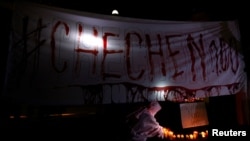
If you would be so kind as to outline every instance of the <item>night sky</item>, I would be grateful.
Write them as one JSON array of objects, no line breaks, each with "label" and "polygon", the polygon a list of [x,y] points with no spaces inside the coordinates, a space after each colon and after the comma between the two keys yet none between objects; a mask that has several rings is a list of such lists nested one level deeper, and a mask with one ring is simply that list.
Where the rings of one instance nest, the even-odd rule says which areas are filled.
[{"label": "night sky", "polygon": [[[195,15],[199,14],[206,15],[206,17],[209,17],[209,20],[229,20],[242,18],[242,14],[246,12],[246,8],[242,8],[242,4],[235,3],[234,1],[227,1],[226,3],[220,2],[220,4],[215,2],[207,1],[198,2],[196,1],[155,1],[157,2],[149,1],[137,1],[139,2],[131,1],[88,1],[84,1],[72,0],[68,1],[52,0],[27,0],[29,1],[48,5],[58,7],[96,13],[110,15],[113,9],[117,9],[119,12],[119,16],[127,17],[142,18],[146,19],[167,20],[192,20]],[[204,19],[204,17],[198,17]]]}]

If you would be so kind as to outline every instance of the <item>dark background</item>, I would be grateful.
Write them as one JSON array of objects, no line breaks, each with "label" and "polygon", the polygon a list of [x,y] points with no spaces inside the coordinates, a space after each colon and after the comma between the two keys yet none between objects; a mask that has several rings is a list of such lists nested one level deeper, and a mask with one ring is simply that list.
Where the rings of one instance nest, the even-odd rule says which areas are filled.
[{"label": "dark background", "polygon": [[[127,114],[131,112],[145,103],[129,104],[121,104],[117,105],[113,104],[107,105],[86,105],[82,107],[70,107],[86,111],[75,117],[66,118],[62,117],[48,117],[46,116],[52,113],[62,113],[70,106],[66,107],[58,106],[50,107],[35,105],[29,105],[27,108],[29,118],[23,119],[17,118],[13,119],[9,119],[9,115],[19,115],[22,107],[15,103],[1,94],[0,121],[0,127],[11,130],[13,132],[15,128],[20,132],[25,131],[21,129],[43,129],[43,132],[49,131],[51,133],[61,132],[60,136],[62,136],[65,131],[74,131],[76,136],[84,138],[91,138],[91,140],[99,139],[122,140],[126,132],[125,118]],[[248,62],[249,46],[249,41],[248,37],[249,31],[249,23],[247,14],[248,8],[243,5],[245,4],[240,4],[235,1],[228,1],[219,5],[219,3],[202,1],[203,2],[185,2],[177,1],[173,2],[167,1],[140,1],[136,2],[124,1],[109,1],[84,1],[72,0],[68,1],[52,0],[29,0],[29,1],[46,5],[87,12],[90,12],[107,15],[111,15],[112,9],[117,9],[120,14],[114,16],[160,20],[193,21],[206,21],[229,20],[238,20],[242,37],[242,47],[245,58],[246,66],[246,72],[249,72]],[[236,99],[235,95],[227,95],[229,96],[212,97],[207,104],[207,109],[209,121],[209,126],[201,127],[196,128],[211,128],[215,127],[228,128],[236,128],[238,125],[236,109]],[[5,69],[7,60],[9,41],[9,33],[11,25],[12,4],[14,0],[1,0],[0,4],[1,28],[1,59],[0,63],[1,67],[1,93],[4,83]],[[176,131],[188,132],[191,129],[183,131],[181,124],[179,105],[178,103],[168,102],[162,103],[163,108],[157,116],[157,118],[162,125],[170,128]]]}]

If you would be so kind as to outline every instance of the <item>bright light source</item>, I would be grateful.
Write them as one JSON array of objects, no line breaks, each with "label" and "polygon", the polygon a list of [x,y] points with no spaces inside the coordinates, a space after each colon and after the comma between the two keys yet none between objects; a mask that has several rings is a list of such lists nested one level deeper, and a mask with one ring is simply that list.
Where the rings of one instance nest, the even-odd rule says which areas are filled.
[{"label": "bright light source", "polygon": [[90,47],[98,47],[102,45],[102,39],[99,37],[94,37],[94,36],[90,34],[85,34],[87,35],[82,36],[82,41],[85,46]]},{"label": "bright light source", "polygon": [[164,87],[168,86],[168,83],[165,81],[161,81],[157,82],[155,86],[158,87]]},{"label": "bright light source", "polygon": [[118,15],[119,14],[118,10],[114,9],[112,12],[112,15]]}]

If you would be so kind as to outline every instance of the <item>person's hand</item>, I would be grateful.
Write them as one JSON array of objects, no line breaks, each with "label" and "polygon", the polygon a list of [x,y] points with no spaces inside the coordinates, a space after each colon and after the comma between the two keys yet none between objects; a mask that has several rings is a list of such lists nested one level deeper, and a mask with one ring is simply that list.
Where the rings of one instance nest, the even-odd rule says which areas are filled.
[{"label": "person's hand", "polygon": [[165,135],[164,137],[164,129],[161,125],[160,128],[160,130],[158,136],[159,138],[164,139]]}]

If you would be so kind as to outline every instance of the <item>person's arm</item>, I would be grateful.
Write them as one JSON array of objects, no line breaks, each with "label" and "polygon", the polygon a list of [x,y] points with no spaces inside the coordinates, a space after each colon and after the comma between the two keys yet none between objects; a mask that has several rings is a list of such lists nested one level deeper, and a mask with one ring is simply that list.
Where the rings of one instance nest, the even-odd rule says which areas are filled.
[{"label": "person's arm", "polygon": [[143,115],[145,116],[144,119],[144,125],[145,131],[148,137],[152,137],[157,136],[161,138],[165,137],[164,136],[164,132],[162,126],[160,126],[160,125],[157,121],[155,117],[151,115]]}]

